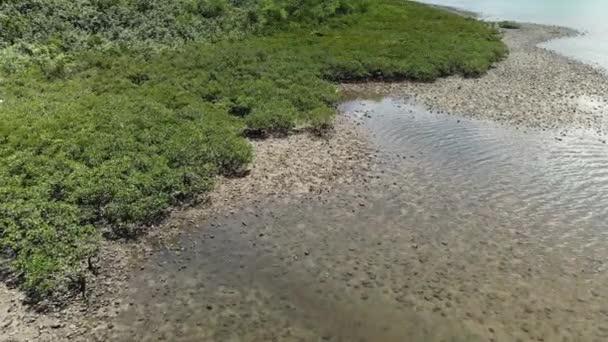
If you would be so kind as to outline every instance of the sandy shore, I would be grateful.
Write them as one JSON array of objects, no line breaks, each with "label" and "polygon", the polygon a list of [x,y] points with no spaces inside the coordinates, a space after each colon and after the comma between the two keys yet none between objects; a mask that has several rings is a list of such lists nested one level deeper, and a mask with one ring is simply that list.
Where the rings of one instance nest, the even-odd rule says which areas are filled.
[{"label": "sandy shore", "polygon": [[436,110],[464,116],[491,120],[519,126],[546,129],[588,129],[600,134],[606,134],[608,127],[608,75],[590,66],[559,55],[548,50],[537,47],[538,44],[548,40],[575,34],[574,31],[564,28],[531,24],[522,24],[522,29],[502,30],[505,42],[509,48],[510,54],[506,60],[498,64],[481,78],[467,79],[460,77],[452,77],[441,79],[433,83],[419,83],[405,82],[399,83],[347,84],[342,87],[345,92],[371,92],[401,96],[414,96]]}]

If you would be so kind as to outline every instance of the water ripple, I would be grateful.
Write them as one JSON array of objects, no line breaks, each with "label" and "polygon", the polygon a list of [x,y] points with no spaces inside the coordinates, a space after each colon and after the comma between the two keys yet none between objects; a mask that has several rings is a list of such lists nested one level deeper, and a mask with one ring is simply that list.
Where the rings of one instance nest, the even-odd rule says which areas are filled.
[{"label": "water ripple", "polygon": [[412,187],[430,188],[429,184],[443,184],[465,201],[479,201],[511,215],[516,215],[523,219],[527,216],[541,215],[546,220],[562,221],[561,227],[571,227],[574,223],[594,227],[602,225],[608,220],[608,146],[592,135],[579,131],[568,137],[557,132],[521,131],[491,123],[433,113],[421,105],[407,100],[392,98],[385,98],[381,100],[358,100],[345,103],[342,107],[343,111],[363,120],[373,133],[376,141],[384,149],[395,153],[414,157],[417,174],[427,182],[413,182]]}]

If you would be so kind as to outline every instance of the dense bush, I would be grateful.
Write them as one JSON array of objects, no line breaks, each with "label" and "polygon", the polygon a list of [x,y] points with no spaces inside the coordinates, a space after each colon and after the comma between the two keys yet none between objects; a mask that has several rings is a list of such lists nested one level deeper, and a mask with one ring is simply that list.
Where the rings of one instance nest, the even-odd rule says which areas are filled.
[{"label": "dense bush", "polygon": [[184,40],[207,39],[226,35],[232,30],[247,31],[249,27],[246,12],[254,9],[255,1],[197,0],[62,0],[14,0],[0,2],[0,22],[5,29],[0,32],[0,37],[5,45],[20,42],[39,44],[51,43],[59,45],[63,48],[70,49],[81,46],[92,46],[108,42],[120,42],[128,44],[136,44],[142,41],[150,41],[157,43],[183,42]]},{"label": "dense bush", "polygon": [[[117,46],[101,51],[93,49],[66,49],[54,43],[42,44],[48,37],[18,20],[11,22],[11,36],[30,44],[37,44],[52,57],[45,62],[13,69],[10,76],[0,79],[0,249],[13,258],[13,271],[22,276],[24,287],[36,294],[48,294],[83,272],[81,261],[94,254],[99,235],[128,236],[163,217],[167,207],[192,201],[212,187],[215,175],[238,173],[252,159],[252,151],[242,133],[286,133],[299,124],[325,128],[331,120],[338,97],[333,81],[377,79],[409,79],[429,81],[437,77],[457,73],[469,76],[479,75],[506,52],[495,31],[483,23],[410,2],[383,0],[367,7],[363,2],[340,0],[296,0],[226,1],[188,0],[186,8],[200,20],[241,20],[233,11],[245,10],[248,22],[266,22],[264,32],[237,40],[228,39],[212,42],[206,39],[148,53]],[[100,15],[99,24],[85,23],[76,33],[110,40],[116,25],[106,22],[114,17],[118,4],[137,13],[153,13],[155,6],[175,6],[186,2],[118,0],[80,1],[73,1],[77,13],[53,24],[49,32],[71,32],[84,14]],[[53,5],[66,5],[61,1],[12,1],[2,3],[29,18]],[[143,37],[159,42],[172,35],[152,33]],[[130,32],[136,37],[147,32],[136,27]],[[23,11],[24,3],[34,7]]]},{"label": "dense bush", "polygon": [[258,2],[256,9],[263,23],[269,23],[276,24],[280,22],[288,21],[292,23],[315,23],[322,22],[334,17],[357,12],[366,12],[369,6],[368,0],[262,0]]},{"label": "dense bush", "polygon": [[104,51],[118,47],[148,51],[179,46],[187,42],[215,41],[226,39],[241,39],[250,33],[276,28],[280,24],[303,22],[322,22],[332,17],[364,9],[363,0],[74,0],[0,0],[0,66],[6,71],[14,71],[32,63],[39,64],[65,62],[65,53],[77,50],[95,50]]}]

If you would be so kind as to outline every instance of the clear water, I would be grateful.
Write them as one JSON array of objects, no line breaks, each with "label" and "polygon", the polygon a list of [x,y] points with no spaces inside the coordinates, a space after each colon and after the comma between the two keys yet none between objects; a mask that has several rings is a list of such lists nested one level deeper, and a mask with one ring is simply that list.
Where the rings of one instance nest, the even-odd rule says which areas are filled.
[{"label": "clear water", "polygon": [[512,20],[570,27],[582,32],[582,36],[555,40],[542,45],[564,55],[578,59],[591,64],[597,65],[608,70],[608,1],[603,0],[468,0],[421,0],[421,2],[455,7],[480,13],[484,19],[493,20]]},{"label": "clear water", "polygon": [[425,107],[405,99],[383,98],[346,101],[339,110],[366,127],[378,149],[378,168],[365,184],[342,188],[327,194],[262,199],[230,216],[210,220],[182,236],[172,249],[163,249],[148,259],[143,270],[134,274],[126,290],[127,309],[118,316],[103,341],[332,341],[336,342],[577,341],[608,341],[608,232],[608,145],[582,131],[557,138],[555,132],[523,131],[491,123],[432,113]]}]

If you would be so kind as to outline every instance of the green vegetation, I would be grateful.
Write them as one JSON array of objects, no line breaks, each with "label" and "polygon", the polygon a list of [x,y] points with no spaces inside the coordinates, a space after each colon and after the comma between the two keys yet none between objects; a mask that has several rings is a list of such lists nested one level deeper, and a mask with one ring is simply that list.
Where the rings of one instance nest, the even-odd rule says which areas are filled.
[{"label": "green vegetation", "polygon": [[29,63],[64,63],[72,58],[71,52],[78,50],[106,51],[115,48],[135,50],[145,53],[171,47],[175,48],[189,42],[243,39],[248,34],[261,31],[270,26],[280,26],[293,22],[317,23],[336,16],[347,14],[360,9],[364,5],[362,0],[75,0],[0,0],[0,67],[11,72]]},{"label": "green vegetation", "polygon": [[[237,174],[251,161],[252,152],[245,135],[286,134],[296,126],[325,127],[330,124],[338,99],[335,82],[373,79],[430,81],[451,74],[479,76],[507,52],[496,31],[484,23],[411,2],[380,0],[375,2],[338,0],[251,0],[247,1],[195,0],[170,1],[142,0],[11,0],[0,5],[18,12],[0,17],[0,23],[10,26],[10,33],[2,30],[3,54],[15,57],[5,64],[0,81],[0,249],[12,259],[12,271],[22,279],[23,287],[35,298],[59,292],[82,277],[87,258],[95,254],[100,236],[118,237],[133,236],[146,226],[163,218],[167,207],[194,202],[212,188],[215,176]],[[37,28],[49,6],[57,6],[48,27]],[[93,28],[79,23],[92,16],[102,22]],[[27,5],[35,9],[18,11]]]},{"label": "green vegetation", "polygon": [[519,29],[521,28],[521,24],[511,21],[501,21],[497,23],[499,28],[508,29]]}]

